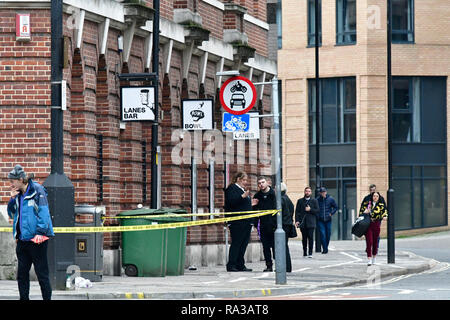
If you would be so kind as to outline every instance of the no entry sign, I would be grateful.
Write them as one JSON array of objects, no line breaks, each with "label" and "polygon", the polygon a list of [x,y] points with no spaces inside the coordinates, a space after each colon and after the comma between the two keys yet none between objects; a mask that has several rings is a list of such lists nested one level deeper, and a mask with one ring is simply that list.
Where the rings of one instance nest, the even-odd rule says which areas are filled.
[{"label": "no entry sign", "polygon": [[257,94],[256,89],[252,82],[248,79],[244,77],[240,76],[236,76],[229,79],[222,85],[220,92],[220,101],[224,109],[228,112],[235,115],[241,115],[247,113],[255,105]]}]

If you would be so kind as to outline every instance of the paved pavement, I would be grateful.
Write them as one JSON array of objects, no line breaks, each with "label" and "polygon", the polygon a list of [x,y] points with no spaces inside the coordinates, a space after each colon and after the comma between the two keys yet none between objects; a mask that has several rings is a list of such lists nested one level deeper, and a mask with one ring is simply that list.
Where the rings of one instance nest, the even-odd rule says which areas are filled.
[{"label": "paved pavement", "polygon": [[[53,290],[53,300],[118,299],[227,299],[240,298],[258,298],[291,294],[307,293],[326,288],[347,286],[366,283],[370,285],[388,277],[421,272],[432,268],[438,265],[438,261],[418,256],[412,253],[403,251],[396,251],[395,264],[387,264],[386,240],[381,240],[379,253],[376,265],[368,267],[365,252],[365,241],[331,241],[328,255],[314,252],[313,258],[303,258],[301,241],[290,240],[290,247],[293,269],[292,273],[287,273],[287,284],[279,285],[275,283],[276,276],[275,272],[262,272],[265,266],[263,261],[255,263],[247,263],[246,267],[254,269],[252,272],[226,272],[224,266],[206,267],[198,267],[196,271],[185,270],[184,275],[177,276],[151,277],[104,276],[102,282],[94,282],[92,288],[83,288],[67,291]],[[1,280],[0,285],[0,299],[18,299],[17,281]],[[39,285],[37,281],[31,281],[30,298],[34,300],[41,300]]]}]

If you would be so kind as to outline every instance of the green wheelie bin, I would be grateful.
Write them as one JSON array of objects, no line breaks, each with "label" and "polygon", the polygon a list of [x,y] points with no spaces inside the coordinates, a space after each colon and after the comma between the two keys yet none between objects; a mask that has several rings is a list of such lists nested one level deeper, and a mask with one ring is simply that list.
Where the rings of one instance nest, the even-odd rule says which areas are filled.
[{"label": "green wheelie bin", "polygon": [[[186,227],[167,228],[167,256],[166,275],[184,275],[185,253],[186,245],[187,229]],[[188,221],[191,219],[184,217],[173,217],[169,218],[171,222],[181,222]]]},{"label": "green wheelie bin", "polygon": [[[186,227],[180,228],[161,229],[138,231],[126,231],[122,233],[122,264],[125,269],[125,274],[129,276],[152,277],[162,277],[166,275],[180,275],[184,273],[185,248],[186,244]],[[186,213],[186,210],[180,209],[139,209],[122,212],[117,215],[122,217],[127,216],[131,218],[120,218],[121,226],[128,226],[158,224],[188,221],[188,218],[178,217],[138,217],[142,216]]]}]

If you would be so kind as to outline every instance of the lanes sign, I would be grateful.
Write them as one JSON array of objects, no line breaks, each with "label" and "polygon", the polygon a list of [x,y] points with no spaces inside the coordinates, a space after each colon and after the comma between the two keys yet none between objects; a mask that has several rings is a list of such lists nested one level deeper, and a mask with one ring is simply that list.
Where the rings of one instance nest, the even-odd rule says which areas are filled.
[{"label": "lanes sign", "polygon": [[250,116],[250,117],[248,130],[244,132],[240,131],[237,131],[233,132],[233,139],[236,140],[255,140],[260,138],[259,116],[259,112],[250,112],[246,114]]},{"label": "lanes sign", "polygon": [[213,120],[213,99],[182,99],[182,120],[183,130],[210,130],[214,129]]},{"label": "lanes sign", "polygon": [[255,105],[257,94],[256,89],[252,82],[248,79],[244,77],[240,76],[236,76],[231,78],[224,82],[221,88],[220,93],[220,101],[222,105],[226,112],[236,115],[241,115],[247,113]]},{"label": "lanes sign", "polygon": [[150,86],[142,87],[135,86],[133,87],[121,87],[121,121],[155,121],[155,87]]},{"label": "lanes sign", "polygon": [[239,115],[235,115],[228,113],[223,113],[223,119],[222,124],[223,122],[222,131],[225,132],[247,132],[249,129],[250,120],[250,116],[247,114]]}]

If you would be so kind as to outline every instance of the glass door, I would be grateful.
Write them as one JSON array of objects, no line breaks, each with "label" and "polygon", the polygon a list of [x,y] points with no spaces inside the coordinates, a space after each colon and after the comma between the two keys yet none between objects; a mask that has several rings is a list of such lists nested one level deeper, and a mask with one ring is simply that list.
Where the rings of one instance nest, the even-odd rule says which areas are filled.
[{"label": "glass door", "polygon": [[358,214],[358,210],[356,200],[356,181],[343,181],[343,200],[342,213],[340,216],[340,223],[342,226],[342,235],[341,240],[351,240],[352,238],[351,233],[351,229],[352,225]]}]

